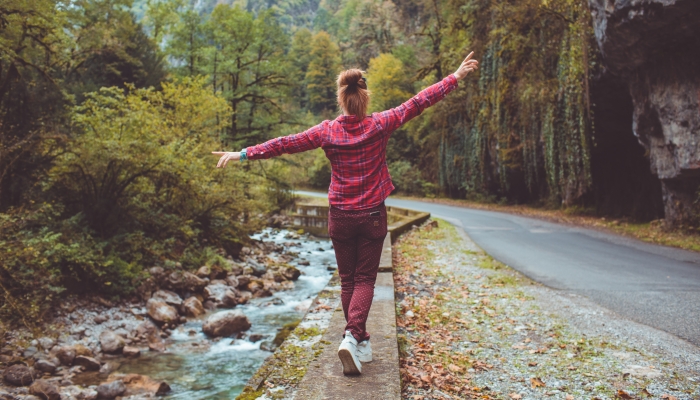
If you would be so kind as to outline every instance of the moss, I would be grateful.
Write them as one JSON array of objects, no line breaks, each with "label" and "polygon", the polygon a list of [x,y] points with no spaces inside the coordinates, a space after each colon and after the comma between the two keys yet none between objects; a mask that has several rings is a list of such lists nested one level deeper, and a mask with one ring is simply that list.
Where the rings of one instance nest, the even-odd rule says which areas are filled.
[{"label": "moss", "polygon": [[294,334],[299,340],[303,341],[308,340],[321,334],[322,332],[316,327],[311,327],[309,328],[300,328],[295,331],[294,330]]},{"label": "moss", "polygon": [[277,333],[272,343],[277,347],[281,346],[282,344],[287,338],[295,329],[302,320],[298,320],[284,325],[282,329]]}]

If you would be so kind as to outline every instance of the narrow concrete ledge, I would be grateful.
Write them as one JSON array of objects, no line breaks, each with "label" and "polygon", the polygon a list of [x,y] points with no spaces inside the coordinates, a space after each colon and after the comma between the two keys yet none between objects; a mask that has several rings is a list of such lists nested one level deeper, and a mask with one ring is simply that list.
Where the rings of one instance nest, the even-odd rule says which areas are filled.
[{"label": "narrow concrete ledge", "polygon": [[323,349],[320,355],[312,362],[297,391],[296,398],[313,400],[330,399],[377,399],[387,400],[400,399],[400,382],[398,349],[396,332],[393,274],[388,272],[378,273],[374,299],[366,327],[370,333],[374,360],[370,363],[363,364],[362,374],[358,376],[343,376],[342,367],[337,355],[337,348],[342,338],[342,333],[346,324],[342,308],[337,308],[322,340],[332,343]]}]

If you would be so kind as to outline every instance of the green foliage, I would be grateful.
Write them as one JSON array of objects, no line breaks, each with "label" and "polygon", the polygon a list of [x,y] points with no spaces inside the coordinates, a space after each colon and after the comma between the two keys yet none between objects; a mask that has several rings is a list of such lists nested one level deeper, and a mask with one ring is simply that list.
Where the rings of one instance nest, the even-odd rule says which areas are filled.
[{"label": "green foliage", "polygon": [[232,111],[229,132],[225,140],[232,145],[252,145],[270,137],[270,132],[282,122],[287,122],[293,118],[284,115],[280,105],[288,85],[285,73],[284,52],[290,42],[271,12],[260,13],[257,17],[236,7],[221,6],[216,7],[206,28],[214,45],[206,47],[207,57],[207,71],[211,77],[216,91],[221,92],[228,101]]},{"label": "green foliage", "polygon": [[330,185],[332,171],[330,163],[322,150],[316,150],[314,156],[313,164],[309,169],[309,184],[313,187],[319,189],[328,189]]},{"label": "green foliage", "polygon": [[289,78],[292,89],[291,97],[293,102],[297,104],[299,108],[304,109],[308,106],[308,96],[306,88],[306,76],[311,59],[312,47],[312,42],[313,34],[307,29],[301,29],[293,35],[291,47],[288,54],[288,58],[290,66],[289,71]]},{"label": "green foliage", "polygon": [[162,58],[158,53],[156,44],[144,34],[141,24],[136,23],[133,16],[129,11],[131,0],[81,0],[73,2],[67,9],[68,25],[68,33],[71,40],[69,66],[64,78],[67,89],[81,101],[84,93],[98,90],[102,87],[132,85],[139,87],[157,87],[166,75]]},{"label": "green foliage", "polygon": [[396,161],[389,164],[389,171],[394,185],[398,193],[421,196],[430,194],[430,186],[427,182],[423,180],[420,171],[408,161]]},{"label": "green foliage", "polygon": [[413,95],[408,91],[411,90],[412,83],[403,62],[398,58],[391,54],[380,54],[379,56],[370,60],[367,75],[368,82],[371,86],[372,98],[372,110],[380,112],[397,106],[409,99]]},{"label": "green foliage", "polygon": [[[204,78],[188,79],[179,82],[164,84],[162,90],[105,88],[89,95],[84,103],[73,110],[73,129],[80,133],[68,150],[59,154],[44,184],[44,190],[53,203],[46,203],[37,209],[19,210],[0,215],[2,257],[0,262],[4,295],[0,310],[7,316],[40,315],[64,289],[121,295],[130,293],[143,275],[144,268],[178,259],[185,267],[196,268],[203,261],[212,260],[212,254],[236,255],[250,232],[262,226],[262,214],[272,208],[263,180],[238,168],[213,171],[209,152],[219,146],[218,136],[224,123],[217,115],[228,111],[226,100],[212,93]],[[30,304],[28,310],[12,304]]]},{"label": "green foliage", "polygon": [[338,47],[331,39],[330,35],[325,32],[320,32],[312,37],[310,59],[305,79],[307,86],[307,91],[309,98],[310,109],[317,113],[325,112],[327,113],[336,108],[336,79],[340,72],[340,55]]}]

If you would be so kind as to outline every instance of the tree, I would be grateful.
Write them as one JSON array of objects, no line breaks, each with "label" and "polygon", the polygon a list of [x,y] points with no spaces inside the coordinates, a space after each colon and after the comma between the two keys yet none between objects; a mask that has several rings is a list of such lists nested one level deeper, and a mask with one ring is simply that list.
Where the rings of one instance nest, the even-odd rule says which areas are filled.
[{"label": "tree", "polygon": [[223,94],[230,106],[229,126],[223,138],[227,145],[237,147],[255,144],[270,137],[280,125],[290,122],[293,118],[285,112],[283,105],[285,98],[285,89],[289,86],[284,55],[289,42],[272,12],[268,11],[260,13],[257,17],[236,6],[219,5],[215,9],[205,27],[209,43],[203,50],[203,69],[211,78],[215,92]]},{"label": "tree", "polygon": [[307,29],[300,29],[293,37],[291,47],[288,56],[290,67],[289,77],[292,88],[291,96],[293,101],[297,102],[300,108],[305,109],[308,104],[308,97],[305,79],[311,59],[312,39],[312,33]]},{"label": "tree", "polygon": [[413,95],[409,92],[412,85],[411,81],[403,62],[391,54],[380,54],[379,56],[370,60],[367,74],[368,82],[371,86],[372,96],[372,109],[376,111],[381,111],[398,106]]},{"label": "tree", "polygon": [[135,17],[130,13],[131,0],[76,0],[67,10],[68,26],[67,33],[70,39],[67,55],[68,61],[63,73],[64,86],[69,93],[75,96],[78,103],[83,101],[85,93],[98,90],[102,87],[133,85],[140,87],[158,87],[166,76],[164,61],[155,43],[143,31],[143,27],[135,21]]},{"label": "tree", "polygon": [[65,115],[67,100],[60,85],[58,71],[67,65],[66,51],[68,40],[65,33],[66,15],[58,10],[61,3],[53,0],[18,0],[0,3],[0,212],[23,205],[37,180],[51,159],[47,157],[48,139],[59,140],[62,135],[60,125],[61,118]]},{"label": "tree", "polygon": [[171,37],[166,46],[166,52],[172,59],[174,69],[179,75],[192,77],[203,73],[202,59],[203,55],[202,50],[207,43],[205,35],[204,19],[197,11],[192,8],[188,8],[178,12],[179,20],[169,30]]},{"label": "tree", "polygon": [[340,52],[338,47],[331,39],[330,35],[325,32],[320,32],[313,36],[311,46],[310,61],[306,75],[307,90],[309,97],[309,101],[310,109],[317,113],[325,112],[327,113],[334,109],[336,104],[336,80],[341,68],[340,61]]}]

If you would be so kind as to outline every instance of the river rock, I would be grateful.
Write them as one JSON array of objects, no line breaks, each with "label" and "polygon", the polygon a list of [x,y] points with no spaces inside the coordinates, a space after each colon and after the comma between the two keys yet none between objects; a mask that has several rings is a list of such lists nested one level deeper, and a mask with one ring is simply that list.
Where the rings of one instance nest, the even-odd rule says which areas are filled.
[{"label": "river rock", "polygon": [[121,352],[121,351],[125,345],[125,340],[114,332],[109,330],[104,330],[101,334],[99,338],[100,344],[103,352],[109,354],[113,354]]},{"label": "river rock", "polygon": [[107,362],[101,366],[100,371],[99,369],[100,374],[107,375],[108,375],[118,369],[120,365],[121,364],[115,361],[109,361]]},{"label": "river rock", "polygon": [[94,354],[92,350],[85,346],[81,344],[75,344],[73,347],[75,351],[76,357],[79,356],[94,357]]},{"label": "river rock", "polygon": [[38,397],[44,400],[60,400],[61,396],[59,392],[57,387],[52,383],[46,380],[40,379],[34,382],[30,387],[29,392],[33,395]]},{"label": "river rock", "polygon": [[205,313],[205,311],[201,302],[199,299],[193,296],[194,297],[190,297],[184,301],[181,308],[183,312],[187,317],[196,318]]},{"label": "river rock", "polygon": [[167,383],[163,381],[157,381],[147,376],[136,374],[129,374],[125,375],[117,374],[113,374],[107,379],[118,379],[117,382],[123,382],[126,386],[126,391],[124,392],[124,396],[142,396],[146,395],[155,396],[160,396],[168,393],[171,389]]},{"label": "river rock", "polygon": [[255,277],[260,277],[265,274],[266,270],[267,272],[267,267],[263,264],[258,262],[252,258],[247,258],[246,261],[247,265],[251,267],[252,269],[252,275],[257,276]]},{"label": "river rock", "polygon": [[246,304],[252,297],[252,293],[248,291],[244,290],[240,290],[242,291],[239,291],[239,296],[237,300],[238,302],[238,304]]},{"label": "river rock", "polygon": [[98,395],[96,390],[92,389],[84,389],[78,386],[70,385],[71,386],[66,386],[59,389],[62,400],[96,400]]},{"label": "river rock", "polygon": [[237,277],[238,284],[237,288],[240,290],[247,290],[247,286],[251,281],[251,277],[248,275],[241,275]]},{"label": "river rock", "polygon": [[56,364],[46,359],[41,359],[36,361],[33,367],[37,370],[43,372],[53,374],[58,366]]},{"label": "river rock", "polygon": [[148,269],[149,274],[153,277],[157,279],[162,278],[165,274],[165,272],[163,268],[158,266],[155,266]]},{"label": "river rock", "polygon": [[48,337],[43,337],[38,339],[38,343],[43,350],[49,350],[54,346],[56,345],[56,340],[52,338]]},{"label": "river rock", "polygon": [[282,275],[287,279],[292,281],[296,281],[300,276],[301,275],[301,271],[294,267],[289,267],[283,268],[281,271]]},{"label": "river rock", "polygon": [[56,358],[60,361],[61,364],[66,365],[72,365],[73,361],[76,356],[76,352],[74,346],[61,346],[54,349]]},{"label": "river rock", "polygon": [[212,281],[212,283],[204,288],[204,296],[208,299],[214,301],[218,306],[233,307],[237,304],[237,300],[238,295],[235,289],[228,286],[225,281]]},{"label": "river rock", "polygon": [[158,335],[159,328],[153,321],[149,320],[145,320],[138,325],[136,329],[136,335],[145,337],[148,339],[159,336]]},{"label": "river rock", "polygon": [[177,294],[171,291],[165,290],[159,290],[153,294],[152,298],[163,301],[168,304],[176,307],[182,305],[182,298]]},{"label": "river rock", "polygon": [[147,308],[149,316],[154,320],[159,323],[176,323],[179,319],[179,315],[176,309],[165,302],[165,301],[153,298],[151,298],[147,303]]},{"label": "river rock", "polygon": [[189,292],[199,292],[208,284],[208,280],[200,278],[189,272],[176,271],[167,276],[165,284],[172,289],[179,290],[183,290]]},{"label": "river rock", "polygon": [[202,328],[204,333],[212,337],[227,336],[240,332],[248,330],[251,326],[251,324],[247,317],[240,311],[236,310],[218,312],[208,317]]},{"label": "river rock", "polygon": [[151,351],[160,352],[164,352],[166,349],[165,345],[159,337],[158,340],[156,340],[149,342],[149,350]]},{"label": "river rock", "polygon": [[127,388],[125,384],[120,380],[110,382],[99,385],[97,389],[98,399],[114,399],[119,396],[121,396],[126,392]]},{"label": "river rock", "polygon": [[82,366],[88,371],[99,371],[101,367],[100,362],[94,358],[86,356],[77,356],[74,360],[74,364]]},{"label": "river rock", "polygon": [[12,385],[17,386],[27,386],[31,384],[34,380],[35,373],[32,368],[22,364],[16,364],[9,367],[4,371],[3,376],[4,381]]},{"label": "river rock", "polygon": [[202,266],[197,270],[196,275],[201,278],[205,278],[210,276],[211,275],[211,271],[210,267],[206,266]]},{"label": "river rock", "polygon": [[126,357],[135,358],[140,356],[140,352],[139,348],[131,346],[125,346],[123,349],[123,355]]},{"label": "river rock", "polygon": [[243,266],[235,262],[229,260],[229,266],[230,270],[228,274],[228,276],[238,276],[242,274],[243,272]]},{"label": "river rock", "polygon": [[230,275],[226,277],[225,281],[227,285],[233,287],[233,288],[237,288],[239,284],[238,279],[235,275]]}]

